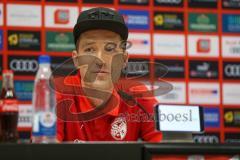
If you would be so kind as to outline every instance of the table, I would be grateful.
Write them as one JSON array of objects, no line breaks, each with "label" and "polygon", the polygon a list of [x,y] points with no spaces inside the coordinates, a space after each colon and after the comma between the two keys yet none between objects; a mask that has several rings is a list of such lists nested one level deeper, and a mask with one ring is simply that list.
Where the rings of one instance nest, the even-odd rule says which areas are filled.
[{"label": "table", "polygon": [[26,160],[58,160],[62,159],[67,160],[95,160],[99,159],[104,160],[151,160],[153,155],[158,155],[162,156],[175,155],[211,154],[215,155],[222,154],[233,156],[233,155],[240,154],[240,144],[183,144],[185,143],[177,144],[164,144],[160,143],[156,144],[152,143],[130,142],[124,143],[108,142],[91,142],[87,143],[83,143],[71,144],[70,143],[54,144],[0,144],[0,160],[9,160],[13,159]]}]

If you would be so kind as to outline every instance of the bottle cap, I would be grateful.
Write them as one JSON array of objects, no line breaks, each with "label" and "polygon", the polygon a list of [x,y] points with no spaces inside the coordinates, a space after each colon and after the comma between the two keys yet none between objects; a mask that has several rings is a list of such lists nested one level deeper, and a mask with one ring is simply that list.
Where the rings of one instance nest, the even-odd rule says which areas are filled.
[{"label": "bottle cap", "polygon": [[5,69],[1,72],[4,74],[13,74],[13,71],[11,70]]},{"label": "bottle cap", "polygon": [[51,59],[51,57],[47,55],[42,55],[40,56],[39,56],[38,60],[39,64],[46,63],[50,63]]}]

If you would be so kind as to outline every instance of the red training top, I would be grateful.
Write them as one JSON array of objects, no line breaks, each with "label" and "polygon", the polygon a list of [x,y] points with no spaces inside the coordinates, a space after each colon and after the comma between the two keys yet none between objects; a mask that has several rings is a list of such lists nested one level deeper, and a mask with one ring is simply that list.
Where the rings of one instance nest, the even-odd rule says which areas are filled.
[{"label": "red training top", "polygon": [[[95,110],[86,96],[80,95],[81,91],[80,77],[76,75],[77,76],[69,76],[65,78],[55,78],[55,84],[57,95],[57,137],[59,141],[136,141],[139,139],[150,142],[160,142],[162,138],[162,133],[155,130],[155,123],[153,120],[153,111],[157,101],[153,96],[147,98],[142,95],[134,99],[143,106],[148,113],[147,114],[135,103],[131,104],[120,96],[118,92],[120,90],[129,94],[135,91],[140,91],[137,93],[143,93],[144,91],[148,91],[145,85],[135,82],[127,80],[120,80],[113,91],[111,98],[104,107],[105,108],[114,106],[114,108],[109,111],[104,110],[102,115],[95,116],[101,111],[79,117],[76,116],[80,113],[86,113]],[[93,118],[86,120],[91,115]],[[146,116],[149,114],[151,117]]]}]

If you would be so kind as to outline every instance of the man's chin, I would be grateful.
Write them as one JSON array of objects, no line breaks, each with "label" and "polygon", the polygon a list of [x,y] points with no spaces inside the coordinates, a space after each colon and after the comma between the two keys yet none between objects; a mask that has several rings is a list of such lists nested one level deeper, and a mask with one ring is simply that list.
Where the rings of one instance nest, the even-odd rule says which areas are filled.
[{"label": "man's chin", "polygon": [[113,90],[112,89],[112,85],[100,84],[94,84],[92,87],[98,90],[107,91]]},{"label": "man's chin", "polygon": [[105,91],[111,91],[113,87],[114,86],[108,83],[106,83],[106,80],[102,81],[103,80],[96,80],[95,82],[87,85],[86,86],[93,89],[99,90],[102,91],[100,90]]}]

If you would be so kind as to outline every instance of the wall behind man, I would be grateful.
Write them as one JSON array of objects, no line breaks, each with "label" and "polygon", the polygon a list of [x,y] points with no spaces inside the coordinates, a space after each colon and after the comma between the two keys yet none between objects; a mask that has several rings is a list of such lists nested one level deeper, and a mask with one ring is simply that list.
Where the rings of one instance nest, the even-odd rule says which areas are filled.
[{"label": "wall behind man", "polygon": [[[232,0],[204,0],[206,1],[197,0],[110,0],[0,0],[0,72],[4,69],[8,68],[14,70],[15,76],[15,88],[21,104],[20,107],[19,130],[24,133],[24,131],[29,132],[31,125],[31,102],[34,77],[38,68],[37,57],[42,54],[47,54],[52,56],[52,66],[54,70],[57,65],[66,60],[71,56],[71,52],[74,48],[72,30],[80,11],[97,6],[102,6],[111,8],[119,11],[124,17],[130,32],[128,40],[133,44],[129,51],[130,56],[129,65],[126,76],[138,76],[145,82],[154,88],[163,80],[173,84],[173,90],[167,94],[161,96],[156,94],[156,98],[162,103],[177,104],[195,104],[204,106],[206,133],[195,137],[197,142],[213,141],[214,142],[227,142],[240,140],[240,97],[240,10],[240,1]],[[72,63],[64,66],[66,72],[73,68]],[[163,75],[166,66],[168,73]],[[2,78],[0,75],[0,82]]]}]

